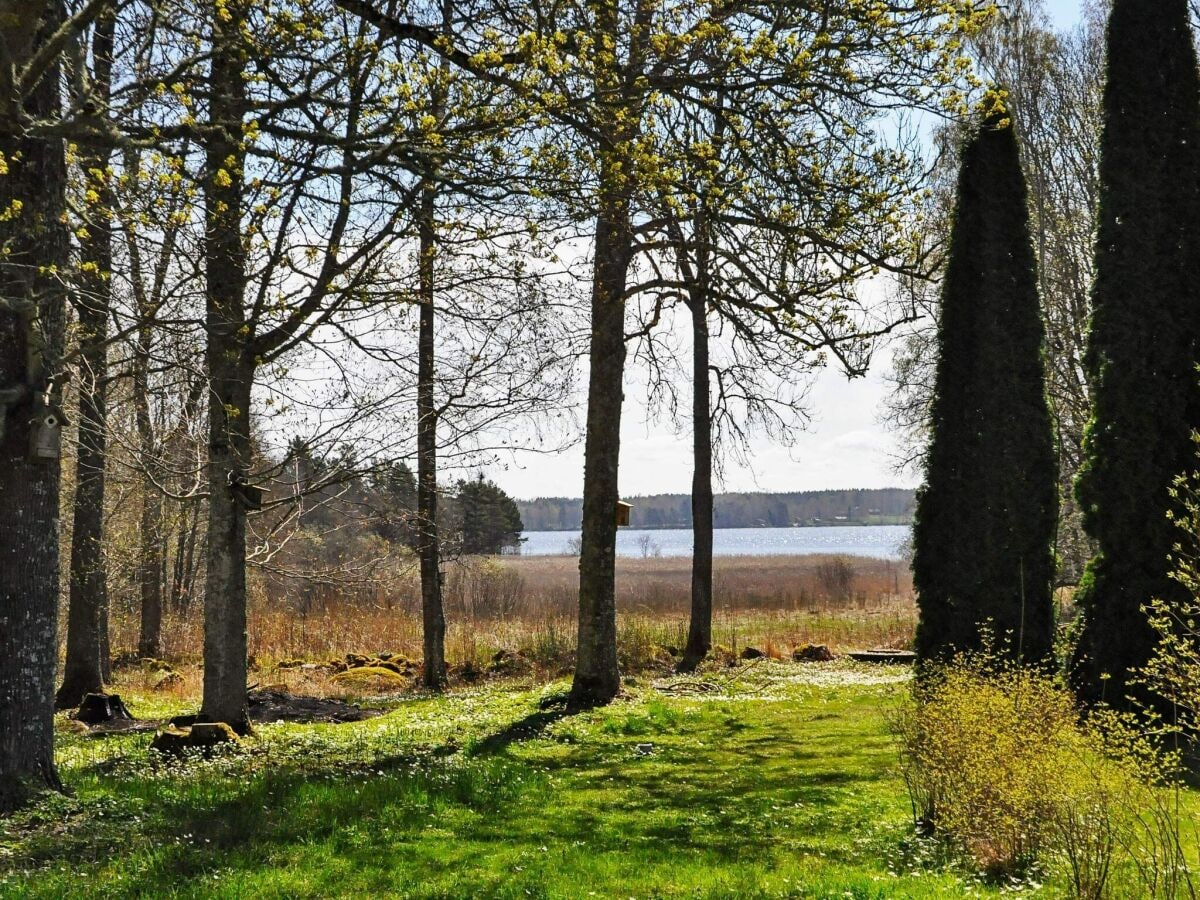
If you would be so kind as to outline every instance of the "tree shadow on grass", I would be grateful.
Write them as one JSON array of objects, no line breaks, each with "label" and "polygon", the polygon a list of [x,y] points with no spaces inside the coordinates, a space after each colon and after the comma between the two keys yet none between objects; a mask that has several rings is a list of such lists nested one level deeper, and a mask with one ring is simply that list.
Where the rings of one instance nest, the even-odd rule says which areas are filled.
[{"label": "tree shadow on grass", "polygon": [[[768,868],[780,853],[810,852],[848,863],[856,852],[852,847],[828,846],[829,835],[861,822],[877,810],[853,798],[883,777],[874,765],[851,765],[831,744],[841,743],[841,731],[797,729],[774,719],[758,721],[708,716],[686,725],[669,724],[633,734],[597,730],[578,743],[532,750],[533,760],[506,755],[511,746],[538,738],[569,715],[563,707],[524,714],[458,752],[451,744],[374,759],[363,772],[330,768],[317,771],[267,770],[218,791],[159,797],[136,829],[159,849],[141,868],[122,870],[122,890],[152,892],[164,883],[221,867],[240,885],[259,884],[280,864],[300,867],[309,890],[350,863],[358,887],[385,883],[399,871],[414,879],[415,896],[492,896],[511,859],[536,860],[552,846],[559,867],[581,872],[596,854],[620,861],[633,875],[655,861],[708,859],[708,864],[738,866],[751,859]],[[462,894],[459,879],[476,879],[476,891]],[[422,877],[433,881],[418,890]]]},{"label": "tree shadow on grass", "polygon": [[533,739],[540,736],[554,724],[572,714],[565,707],[534,712],[510,724],[504,728],[482,739],[473,746],[471,755],[478,756],[495,755],[503,751],[512,744]]}]

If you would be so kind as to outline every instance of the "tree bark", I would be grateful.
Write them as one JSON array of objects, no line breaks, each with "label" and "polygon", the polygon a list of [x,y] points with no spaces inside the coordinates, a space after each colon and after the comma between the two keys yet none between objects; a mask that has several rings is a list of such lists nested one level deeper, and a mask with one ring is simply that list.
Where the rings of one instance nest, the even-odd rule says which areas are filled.
[{"label": "tree bark", "polygon": [[185,613],[191,602],[191,592],[195,577],[195,551],[198,537],[199,515],[199,502],[192,500],[182,505],[176,541],[176,551],[174,560],[170,602],[172,611],[178,615]]},{"label": "tree bark", "polygon": [[445,622],[440,580],[440,538],[437,517],[437,432],[438,414],[434,397],[435,367],[434,221],[435,209],[435,189],[427,179],[422,189],[419,232],[420,250],[419,277],[420,303],[418,379],[418,516],[419,528],[418,553],[420,564],[424,652],[423,681],[426,687],[437,690],[445,687],[447,678],[445,656]]},{"label": "tree bark", "polygon": [[252,367],[242,364],[221,364],[221,358],[240,354],[240,342],[227,343],[210,335],[208,356],[211,375],[211,394],[208,479],[210,496],[209,501],[207,563],[205,590],[203,703],[201,713],[202,721],[224,722],[240,732],[249,731],[247,699],[247,668],[246,509],[236,488],[246,477],[250,455],[250,443],[247,419],[250,405]]},{"label": "tree bark", "polygon": [[[56,697],[56,707],[65,708],[77,707],[87,693],[102,693],[108,672],[107,611],[107,574],[103,538],[107,436],[107,326],[112,294],[111,277],[113,262],[112,222],[115,200],[107,179],[109,152],[95,145],[82,158],[80,167],[94,185],[100,201],[91,207],[85,235],[80,237],[81,288],[77,303],[80,332],[79,425],[70,567],[68,619],[63,681]],[[116,16],[110,10],[99,18],[93,38],[93,89],[101,101],[108,102]],[[104,173],[98,180],[91,173]]]},{"label": "tree bark", "polygon": [[578,710],[607,703],[620,691],[620,680],[616,642],[615,575],[616,505],[619,499],[618,474],[625,349],[624,320],[624,297],[632,244],[627,202],[622,196],[611,199],[597,221],[591,316],[591,338],[581,547],[577,660],[568,706]]},{"label": "tree bark", "polygon": [[[0,686],[0,811],[15,807],[37,788],[60,787],[53,756],[53,720],[57,651],[57,612],[59,588],[58,501],[60,469],[59,460],[29,461],[30,426],[38,397],[58,378],[65,327],[65,299],[61,279],[67,263],[65,147],[59,138],[14,137],[15,123],[7,123],[0,144],[8,171],[0,179],[0,208],[8,211],[0,225],[0,243],[6,251],[0,266],[0,388],[13,403],[6,405],[0,449]],[[20,65],[62,17],[61,7],[56,2],[45,6],[40,20],[5,21],[1,27],[11,57]],[[53,120],[59,111],[59,67],[54,63],[23,105],[34,121]]]},{"label": "tree bark", "polygon": [[134,404],[144,482],[140,518],[137,574],[140,594],[140,622],[138,652],[144,658],[158,657],[161,652],[161,629],[163,610],[164,545],[166,538],[163,532],[163,501],[160,487],[163,475],[158,453],[149,403],[150,327],[144,323],[138,337],[134,379]]},{"label": "tree bark", "polygon": [[[107,324],[111,282],[100,274],[112,272],[111,229],[101,214],[88,224],[89,239],[81,242],[81,259],[85,265],[82,295],[77,303],[80,331],[79,428],[69,582],[69,603],[63,681],[55,700],[59,708],[76,707],[87,693],[103,692],[106,618],[107,598],[103,537],[107,414]],[[104,158],[94,158],[85,162],[87,169],[105,169]],[[89,264],[97,268],[94,272],[85,267]]]},{"label": "tree bark", "polygon": [[692,321],[693,345],[693,393],[692,412],[694,468],[692,488],[692,518],[694,541],[691,588],[691,605],[688,640],[679,669],[691,672],[708,654],[712,645],[713,576],[713,521],[712,442],[709,371],[709,338],[706,292],[702,287],[693,294],[689,305]]},{"label": "tree bark", "polygon": [[243,9],[232,3],[225,8],[229,17],[216,17],[211,75],[210,116],[215,127],[206,151],[206,358],[209,374],[209,496],[202,721],[224,722],[240,732],[248,732],[247,673],[246,509],[240,489],[245,483],[251,456],[249,413],[255,364],[245,313],[246,262],[241,230],[245,154],[241,130],[246,105],[244,76]]}]

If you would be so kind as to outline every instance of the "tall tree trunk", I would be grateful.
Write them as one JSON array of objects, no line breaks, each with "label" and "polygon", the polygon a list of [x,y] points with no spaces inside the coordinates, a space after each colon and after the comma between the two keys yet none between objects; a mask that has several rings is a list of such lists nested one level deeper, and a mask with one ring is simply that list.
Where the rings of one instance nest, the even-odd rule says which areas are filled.
[{"label": "tall tree trunk", "polygon": [[[81,281],[77,304],[80,332],[79,424],[69,583],[69,606],[63,681],[55,700],[59,709],[77,706],[88,692],[102,692],[107,674],[107,573],[103,540],[107,422],[107,324],[111,304],[112,242],[112,217],[116,201],[108,182],[109,153],[101,147],[89,147],[80,164],[99,200],[89,208],[84,235],[80,237]],[[109,10],[98,19],[93,41],[93,86],[99,100],[107,104],[111,82],[111,68],[116,16]]]},{"label": "tall tree trunk", "polygon": [[181,507],[179,514],[179,523],[176,536],[176,547],[173,563],[172,580],[170,594],[170,608],[174,614],[179,615],[186,611],[190,602],[190,585],[193,579],[192,574],[199,521],[199,507],[197,501],[186,501]]},{"label": "tall tree trunk", "polygon": [[621,688],[616,643],[615,572],[616,506],[619,499],[618,474],[625,349],[624,318],[624,296],[632,242],[627,201],[616,197],[603,211],[597,222],[592,299],[588,404],[581,544],[577,662],[568,705],[575,710],[608,703]]},{"label": "tall tree trunk", "polygon": [[[88,225],[89,238],[81,242],[81,259],[83,263],[82,294],[77,304],[80,330],[79,429],[69,583],[69,604],[63,681],[56,698],[58,708],[76,707],[87,693],[103,691],[104,677],[102,632],[106,630],[103,612],[107,608],[106,571],[103,549],[106,444],[107,324],[110,297],[111,247],[111,229],[101,212]],[[104,170],[108,166],[102,156],[85,160],[85,170]]]},{"label": "tall tree trunk", "polygon": [[161,652],[161,631],[163,604],[164,545],[166,538],[163,532],[163,500],[161,492],[163,473],[155,437],[149,401],[150,327],[143,324],[138,337],[134,381],[134,404],[144,482],[140,518],[137,574],[140,594],[140,624],[138,650],[140,656],[150,658],[159,656]]},{"label": "tall tree trunk", "polygon": [[[616,61],[615,51],[622,33],[616,0],[594,3],[595,30],[605,51],[595,56],[593,75],[596,93],[615,102],[601,147],[592,293],[588,401],[582,517],[577,662],[567,707],[577,710],[610,702],[621,689],[617,652],[615,591],[616,507],[619,497],[618,475],[625,347],[625,291],[634,242],[630,213],[634,166],[633,154],[640,113],[635,77]],[[640,56],[650,29],[640,28],[629,51],[630,60]]]},{"label": "tall tree trunk", "polygon": [[196,583],[199,572],[199,565],[197,561],[197,549],[201,544],[199,531],[201,518],[201,504],[193,501],[191,512],[191,524],[186,545],[183,586],[180,605],[181,610],[187,610],[191,606],[196,594]]},{"label": "tall tree trunk", "polygon": [[[201,507],[199,500],[192,498],[178,503],[178,524],[169,598],[170,608],[174,614],[179,615],[185,612],[190,603],[195,575],[195,554]],[[190,441],[189,425],[196,420],[207,385],[207,379],[201,376],[194,379],[186,398],[180,420],[164,442],[164,451],[169,452],[177,471],[186,471],[189,465],[188,445]]]},{"label": "tall tree trunk", "polygon": [[203,701],[201,715],[204,721],[224,722],[239,731],[249,731],[246,684],[247,670],[246,509],[238,488],[245,481],[250,455],[248,416],[250,404],[252,369],[249,365],[223,365],[216,357],[238,356],[241,342],[230,344],[211,334],[209,340],[212,404],[210,411],[208,544],[205,589]]},{"label": "tall tree trunk", "polygon": [[245,23],[242,5],[231,3],[225,7],[228,17],[215,17],[210,112],[215,127],[206,152],[206,356],[209,375],[209,499],[202,720],[224,722],[241,732],[249,731],[246,682],[247,672],[246,509],[242,493],[250,463],[250,403],[255,364],[244,328],[245,259],[241,228],[245,152],[242,147],[242,125],[245,106],[245,53],[240,30]]},{"label": "tall tree trunk", "polygon": [[706,657],[712,646],[713,570],[713,521],[712,442],[709,370],[709,338],[706,289],[699,284],[689,303],[692,321],[693,347],[693,395],[692,412],[694,468],[692,488],[692,518],[694,542],[691,587],[691,606],[688,641],[679,667],[681,671],[692,671]]},{"label": "tall tree trunk", "polygon": [[440,580],[439,529],[437,519],[437,430],[438,414],[434,397],[435,367],[434,219],[435,213],[435,188],[427,179],[421,193],[419,290],[420,298],[418,389],[418,554],[420,562],[424,652],[423,682],[427,687],[440,690],[446,685],[445,640],[445,622]]},{"label": "tall tree trunk", "polygon": [[[0,224],[0,243],[6,251],[0,262],[0,386],[6,404],[0,447],[0,773],[0,811],[19,805],[33,789],[60,786],[53,759],[53,733],[59,588],[58,528],[60,464],[57,459],[30,460],[31,420],[59,371],[65,327],[64,295],[60,279],[68,261],[68,241],[65,226],[65,150],[62,140],[13,137],[16,123],[7,122],[0,144],[8,171],[0,180],[0,207],[9,213]],[[10,57],[20,66],[63,16],[58,3],[48,3],[40,16],[7,16],[0,25]],[[33,121],[53,120],[60,110],[58,65],[54,64],[23,105]]]},{"label": "tall tree trunk", "polygon": [[163,613],[164,542],[166,538],[162,526],[162,498],[156,485],[148,484],[143,495],[140,522],[138,573],[141,605],[138,651],[143,658],[153,658],[161,655],[161,637]]}]

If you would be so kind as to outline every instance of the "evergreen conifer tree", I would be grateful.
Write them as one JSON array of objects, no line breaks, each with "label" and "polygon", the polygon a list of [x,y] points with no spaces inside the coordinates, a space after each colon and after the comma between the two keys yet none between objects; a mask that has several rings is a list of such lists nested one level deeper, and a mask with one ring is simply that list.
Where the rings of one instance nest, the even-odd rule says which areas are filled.
[{"label": "evergreen conifer tree", "polygon": [[1099,547],[1076,596],[1083,618],[1072,662],[1073,679],[1085,700],[1123,702],[1131,675],[1149,659],[1155,639],[1142,608],[1152,599],[1177,600],[1182,589],[1168,577],[1175,530],[1166,519],[1171,481],[1194,464],[1191,430],[1200,424],[1200,395],[1195,368],[1200,306],[1200,87],[1186,0],[1115,0],[1109,21],[1107,75],[1101,155],[1101,191],[1092,316],[1086,365],[1093,387],[1094,409],[1085,444],[1086,459],[1076,487],[1087,529]]},{"label": "evergreen conifer tree", "polygon": [[1044,390],[1042,347],[1044,339],[1028,215],[1026,187],[1012,123],[994,116],[964,146],[948,266],[942,290],[938,362],[925,486],[920,490],[914,529],[914,578],[920,610],[916,649],[924,660],[980,646],[982,626],[989,621],[999,647],[1022,661],[1045,661],[1052,652],[1054,625],[1052,592],[1055,561],[1052,547],[1057,515],[1056,460],[1052,424]]}]

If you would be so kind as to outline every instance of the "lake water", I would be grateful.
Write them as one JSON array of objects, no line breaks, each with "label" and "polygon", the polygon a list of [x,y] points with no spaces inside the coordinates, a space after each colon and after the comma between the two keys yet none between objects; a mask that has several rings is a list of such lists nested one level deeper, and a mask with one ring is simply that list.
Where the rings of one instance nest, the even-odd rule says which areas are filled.
[{"label": "lake water", "polygon": [[[901,544],[908,538],[909,526],[845,526],[840,527],[756,528],[721,529],[714,530],[714,556],[760,555],[795,555],[828,553],[899,560]],[[691,556],[693,551],[692,532],[686,529],[648,530],[622,528],[618,530],[617,549],[618,556],[643,557],[643,537],[649,540],[650,555],[673,556]],[[580,531],[526,531],[523,535],[522,555],[530,556],[570,554],[572,541],[578,541]]]}]

